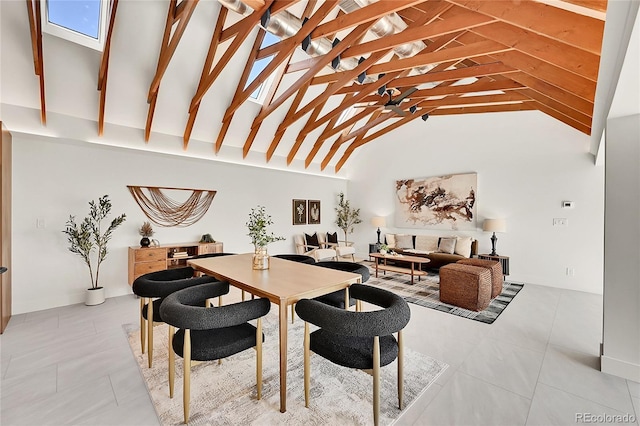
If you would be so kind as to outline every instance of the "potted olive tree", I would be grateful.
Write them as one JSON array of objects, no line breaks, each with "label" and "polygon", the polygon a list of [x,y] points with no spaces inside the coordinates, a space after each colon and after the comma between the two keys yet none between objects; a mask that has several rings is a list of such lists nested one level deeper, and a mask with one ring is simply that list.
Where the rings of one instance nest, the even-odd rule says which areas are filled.
[{"label": "potted olive tree", "polygon": [[340,192],[338,196],[339,200],[338,205],[335,209],[336,215],[336,219],[335,224],[345,233],[345,244],[348,244],[348,233],[353,232],[353,226],[362,222],[359,216],[360,212],[360,209],[355,209],[351,207],[349,201],[345,199],[344,193]]},{"label": "potted olive tree", "polygon": [[73,253],[78,254],[88,266],[91,280],[91,288],[87,289],[85,304],[90,306],[103,303],[105,299],[104,288],[99,285],[99,272],[100,266],[108,254],[107,245],[112,236],[113,231],[125,221],[127,215],[123,214],[113,219],[107,228],[103,233],[102,222],[110,214],[112,206],[107,194],[98,199],[98,203],[94,201],[89,202],[90,209],[89,214],[82,222],[77,223],[74,216],[70,215],[65,228],[62,232],[66,234],[69,245],[68,249]]}]

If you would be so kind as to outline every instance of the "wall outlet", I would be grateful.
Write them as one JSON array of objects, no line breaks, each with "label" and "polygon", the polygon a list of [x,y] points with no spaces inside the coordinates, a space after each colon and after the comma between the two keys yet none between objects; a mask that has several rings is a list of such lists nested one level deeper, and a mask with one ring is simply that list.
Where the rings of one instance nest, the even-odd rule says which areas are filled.
[{"label": "wall outlet", "polygon": [[575,271],[574,268],[568,267],[566,269],[566,275],[572,277],[575,275]]},{"label": "wall outlet", "polygon": [[553,226],[567,227],[568,225],[568,219],[566,218],[554,218],[553,221]]}]

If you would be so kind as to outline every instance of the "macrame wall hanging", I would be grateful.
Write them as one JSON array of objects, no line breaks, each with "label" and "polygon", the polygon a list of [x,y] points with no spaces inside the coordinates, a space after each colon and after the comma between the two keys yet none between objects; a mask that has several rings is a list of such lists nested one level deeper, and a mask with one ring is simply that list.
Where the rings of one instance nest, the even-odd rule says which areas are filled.
[{"label": "macrame wall hanging", "polygon": [[[186,227],[192,225],[202,218],[209,208],[217,191],[209,190],[205,190],[181,188],[138,186],[127,186],[133,197],[147,217],[154,223],[160,226],[167,227]],[[183,202],[179,202],[174,200],[165,194],[162,190],[190,191],[191,195]]]}]

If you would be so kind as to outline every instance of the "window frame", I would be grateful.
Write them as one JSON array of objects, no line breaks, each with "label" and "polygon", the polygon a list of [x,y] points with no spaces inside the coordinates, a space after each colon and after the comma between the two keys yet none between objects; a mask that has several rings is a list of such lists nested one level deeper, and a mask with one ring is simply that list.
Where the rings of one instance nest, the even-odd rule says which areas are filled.
[{"label": "window frame", "polygon": [[49,0],[43,0],[44,7],[41,16],[42,32],[46,33],[98,51],[103,51],[107,32],[107,20],[110,10],[110,0],[99,0],[100,4],[99,10],[100,12],[98,20],[98,37],[97,39],[74,30],[62,26],[49,21]]}]

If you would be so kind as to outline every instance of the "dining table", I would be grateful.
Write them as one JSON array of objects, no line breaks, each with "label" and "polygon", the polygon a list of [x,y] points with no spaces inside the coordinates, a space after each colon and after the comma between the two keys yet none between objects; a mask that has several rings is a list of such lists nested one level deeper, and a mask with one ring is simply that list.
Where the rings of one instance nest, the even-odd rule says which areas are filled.
[{"label": "dining table", "polygon": [[348,287],[354,283],[361,283],[362,275],[273,257],[269,258],[269,269],[253,269],[253,253],[241,254],[188,260],[188,265],[201,272],[227,282],[231,285],[258,297],[266,298],[279,307],[279,337],[280,409],[282,413],[286,412],[287,341],[288,321],[288,307],[303,299],[309,299],[340,290],[345,289],[345,306],[349,307],[349,294]]}]

